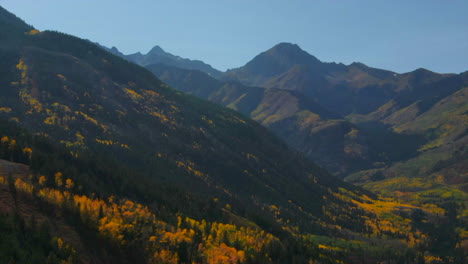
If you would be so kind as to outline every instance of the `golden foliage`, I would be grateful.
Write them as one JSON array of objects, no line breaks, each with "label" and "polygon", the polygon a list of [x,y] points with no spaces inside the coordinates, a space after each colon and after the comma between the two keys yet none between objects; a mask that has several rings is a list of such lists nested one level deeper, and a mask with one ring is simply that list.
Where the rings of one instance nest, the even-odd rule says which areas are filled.
[{"label": "golden foliage", "polygon": [[24,181],[21,178],[17,178],[14,184],[16,189],[29,193],[32,193],[33,189],[34,189],[33,185],[28,183]]},{"label": "golden foliage", "polygon": [[143,96],[142,96],[135,91],[127,88],[124,88],[124,91],[128,97],[129,96],[133,101],[139,101],[137,100],[143,99]]},{"label": "golden foliage", "polygon": [[66,77],[65,76],[61,74],[57,74],[56,76],[60,79],[64,81],[66,80]]},{"label": "golden foliage", "polygon": [[164,249],[160,251],[156,251],[153,255],[153,258],[151,262],[151,263],[158,264],[177,264],[179,260],[177,254],[174,253],[168,250],[164,250]]},{"label": "golden foliage", "polygon": [[129,149],[129,146],[126,144],[121,143],[117,142],[115,142],[109,139],[110,140],[103,140],[96,138],[95,140],[97,143],[105,145],[110,146],[116,145],[121,147],[122,148]]},{"label": "golden foliage", "polygon": [[14,149],[14,148],[16,144],[16,140],[15,139],[11,139],[9,143],[9,149]]},{"label": "golden foliage", "polygon": [[19,91],[20,98],[21,98],[24,103],[28,104],[31,108],[27,113],[32,113],[33,111],[38,112],[38,113],[42,111],[43,107],[41,103],[40,103],[38,99],[31,95],[30,91],[28,89],[28,85],[30,82],[30,80],[28,76],[28,69],[29,69],[25,62],[23,58],[21,58],[16,66],[16,67],[21,73],[21,82],[20,82],[22,86]]},{"label": "golden foliage", "polygon": [[86,120],[95,125],[95,126],[99,126],[99,122],[95,119],[80,111],[75,111],[75,115],[76,114],[83,116],[85,119]]},{"label": "golden foliage", "polygon": [[16,66],[17,69],[21,71],[25,71],[28,70],[28,66],[25,63],[23,58],[22,57],[19,61],[19,62]]},{"label": "golden foliage", "polygon": [[[71,207],[75,208],[84,223],[97,230],[101,236],[121,245],[125,245],[131,242],[140,241],[150,257],[149,263],[178,263],[179,259],[176,249],[182,244],[189,245],[202,259],[203,263],[246,263],[247,253],[252,254],[260,252],[271,243],[279,240],[270,234],[258,230],[221,223],[201,221],[179,216],[176,226],[158,220],[148,207],[130,200],[116,200],[114,196],[106,200],[91,198],[85,195],[76,195],[72,193],[74,183],[70,178],[65,181],[65,190],[44,187],[46,180],[46,176],[38,176],[37,186],[20,178],[16,178],[15,185],[17,189],[27,193],[33,193],[35,188],[39,189],[36,193],[38,198],[56,205],[60,208]],[[63,175],[60,171],[53,176],[57,187],[63,187]],[[55,242],[58,248],[68,247],[61,238],[57,238]]]},{"label": "golden foliage", "polygon": [[1,143],[3,144],[7,144],[9,142],[9,138],[7,136],[3,136],[0,140]]},{"label": "golden foliage", "polygon": [[224,242],[218,246],[209,248],[205,253],[207,257],[207,263],[212,264],[234,264],[241,263],[245,261],[245,253],[242,251],[237,251],[235,248],[227,246]]},{"label": "golden foliage", "polygon": [[26,154],[29,158],[30,160],[32,156],[32,152],[33,152],[31,148],[27,147],[26,147],[22,149],[23,153]]},{"label": "golden foliage", "polygon": [[40,186],[44,186],[46,182],[46,180],[47,180],[45,176],[41,175],[40,177],[39,175],[38,182]]},{"label": "golden foliage", "polygon": [[57,245],[59,249],[62,249],[64,244],[63,240],[60,238],[58,238],[56,242],[57,242]]},{"label": "golden foliage", "polygon": [[57,102],[56,102],[52,104],[53,107],[65,112],[71,112],[71,109],[66,105],[61,104]]},{"label": "golden foliage", "polygon": [[111,146],[109,145],[114,145],[115,143],[111,140],[102,140],[97,138],[95,139],[96,141],[97,142],[101,144]]},{"label": "golden foliage", "polygon": [[40,33],[40,31],[36,29],[32,29],[34,30],[31,30],[25,34],[31,35],[35,35]]},{"label": "golden foliage", "polygon": [[[383,199],[372,199],[365,195],[357,197],[348,191],[340,187],[340,193],[334,193],[335,196],[344,201],[349,201],[372,215],[366,217],[365,223],[368,231],[373,235],[377,237],[397,235],[400,236],[404,234],[404,239],[401,240],[411,246],[413,246],[425,239],[424,235],[421,232],[412,230],[411,220],[401,216],[396,212],[407,212],[404,214],[408,214],[413,210],[418,209],[418,207],[411,205],[400,203],[393,200]],[[337,216],[331,216],[332,218]]]},{"label": "golden foliage", "polygon": [[171,121],[167,118],[168,117],[160,113],[155,111],[152,111],[148,113],[153,116],[158,117],[161,122],[164,123],[170,122]]},{"label": "golden foliage", "polygon": [[70,179],[66,179],[65,186],[65,188],[69,189],[73,189],[74,185],[74,182]]},{"label": "golden foliage", "polygon": [[53,125],[58,123],[58,119],[57,116],[51,116],[47,117],[44,121],[44,123],[49,125]]},{"label": "golden foliage", "polygon": [[62,179],[63,174],[61,172],[57,172],[57,174],[56,172],[54,176],[55,178],[55,183],[57,187],[59,187],[63,186],[63,177]]},{"label": "golden foliage", "polygon": [[177,166],[180,168],[184,168],[189,173],[201,178],[206,178],[206,175],[202,172],[196,169],[195,168],[195,163],[194,163],[190,161],[185,162],[185,163],[181,161],[176,161]]},{"label": "golden foliage", "polygon": [[0,107],[0,113],[10,113],[12,110],[12,108],[6,107]]}]

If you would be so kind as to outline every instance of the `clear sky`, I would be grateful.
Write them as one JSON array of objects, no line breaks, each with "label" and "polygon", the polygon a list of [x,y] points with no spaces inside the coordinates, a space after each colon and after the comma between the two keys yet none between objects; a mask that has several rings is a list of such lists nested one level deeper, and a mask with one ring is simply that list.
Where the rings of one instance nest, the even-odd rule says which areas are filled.
[{"label": "clear sky", "polygon": [[323,61],[350,63],[356,61],[375,67],[401,72],[406,72],[422,67],[438,72],[460,72],[468,70],[468,0],[273,0],[0,0],[0,5],[12,12],[40,30],[52,29],[95,41],[107,46],[115,46],[126,54],[140,51],[145,53],[155,45],[159,45],[168,52],[184,57],[202,60],[221,70],[242,66],[256,55],[280,42],[293,42]]}]

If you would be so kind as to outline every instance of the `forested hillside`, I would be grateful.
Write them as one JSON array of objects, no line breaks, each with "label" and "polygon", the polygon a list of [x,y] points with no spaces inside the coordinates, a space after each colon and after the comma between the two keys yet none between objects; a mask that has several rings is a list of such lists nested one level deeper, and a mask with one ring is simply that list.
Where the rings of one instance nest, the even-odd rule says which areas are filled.
[{"label": "forested hillside", "polygon": [[[243,67],[226,72],[224,78],[235,81],[217,81],[202,72],[180,69],[161,64],[147,66],[154,74],[180,90],[221,104],[250,116],[272,130],[290,146],[299,151],[333,173],[375,192],[419,205],[429,202],[440,205],[455,203],[461,216],[467,205],[467,174],[466,145],[468,126],[466,119],[468,103],[466,91],[468,84],[467,73],[455,74],[438,74],[422,69],[403,74],[372,68],[359,63],[348,65],[321,62],[295,45],[282,43],[259,55]],[[250,87],[238,82],[259,85],[263,87]]]},{"label": "forested hillside", "polygon": [[57,32],[35,30],[0,7],[0,40],[0,159],[0,226],[2,238],[0,244],[0,260],[12,263],[325,263],[373,263],[381,261],[416,263],[424,260],[429,263],[440,261],[459,263],[463,260],[466,232],[463,228],[465,219],[453,213],[452,207],[407,205],[394,200],[382,199],[371,193],[334,177],[285,144],[261,125],[232,110],[178,92],[162,82],[147,70],[109,53],[91,42]]}]

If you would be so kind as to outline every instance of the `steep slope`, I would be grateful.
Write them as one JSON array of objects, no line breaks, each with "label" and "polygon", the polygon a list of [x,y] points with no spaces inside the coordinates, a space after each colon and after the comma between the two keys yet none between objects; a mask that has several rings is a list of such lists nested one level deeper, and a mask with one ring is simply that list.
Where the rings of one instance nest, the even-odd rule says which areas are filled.
[{"label": "steep slope", "polygon": [[381,123],[400,134],[413,134],[425,138],[426,143],[418,147],[416,156],[410,159],[396,163],[388,168],[363,173],[364,177],[351,176],[352,181],[359,182],[365,182],[369,175],[382,174],[386,178],[390,178],[396,175],[411,178],[424,178],[433,180],[439,176],[438,180],[442,185],[452,183],[456,185],[461,184],[461,189],[466,191],[466,184],[468,180],[466,176],[465,158],[466,154],[466,138],[468,127],[466,120],[468,103],[467,89],[468,85],[468,74],[453,75],[442,79],[438,78],[434,81],[430,79],[435,74],[422,70],[418,70],[408,75],[404,78],[411,78],[413,83],[419,79],[420,85],[408,91],[403,92],[375,111],[367,115],[351,115],[351,120],[356,123]]},{"label": "steep slope", "polygon": [[[373,155],[388,156],[388,159],[373,160],[378,163],[368,168],[387,168],[398,162],[409,160],[420,160],[423,156],[418,157],[440,134],[450,139],[459,137],[468,128],[465,122],[459,122],[455,125],[457,129],[445,129],[446,125],[438,111],[442,111],[447,115],[454,115],[459,121],[467,114],[462,111],[448,113],[436,105],[447,104],[447,109],[463,109],[463,105],[447,98],[458,93],[467,86],[467,74],[439,74],[423,69],[403,74],[372,68],[359,63],[348,65],[328,63],[323,63],[300,49],[297,45],[281,43],[256,57],[244,66],[226,73],[225,78],[236,79],[246,83],[253,83],[269,89],[291,90],[309,98],[329,111],[339,113],[354,124],[369,137],[368,144]],[[439,140],[437,144],[445,146],[438,150],[434,148],[431,152],[436,153],[440,150],[439,155],[431,155],[434,159],[431,163],[443,164],[444,156],[452,156],[454,152],[459,152],[457,146],[449,141]],[[271,64],[267,67],[261,66],[266,63]],[[429,119],[434,123],[428,126]],[[421,169],[422,163],[415,167]],[[420,116],[424,121],[418,122]]]},{"label": "steep slope", "polygon": [[377,167],[397,161],[408,159],[416,154],[416,149],[426,140],[415,135],[398,134],[383,125],[377,128],[364,125],[351,123],[333,112],[326,109],[317,102],[300,92],[292,90],[246,86],[235,81],[219,81],[201,72],[181,69],[159,64],[146,66],[150,71],[167,83],[181,91],[212,101],[236,110],[254,119],[269,128],[284,140],[288,145],[301,152],[335,175],[344,177],[350,173]]},{"label": "steep slope", "polygon": [[[399,108],[397,101],[393,102],[395,109],[391,114],[384,115],[376,112],[363,118],[373,119],[377,116],[381,117],[381,121],[400,133],[417,134],[427,138],[427,142],[418,149],[418,155],[410,159],[396,163],[386,168],[362,172],[351,176],[347,179],[354,182],[362,184],[371,189],[389,195],[400,191],[401,198],[407,201],[414,201],[419,203],[439,201],[447,202],[454,201],[463,203],[467,201],[468,183],[467,166],[467,126],[466,117],[468,113],[468,82],[465,81],[464,88],[453,93],[440,100],[435,100],[431,97],[417,101],[403,108]],[[380,181],[370,182],[369,179],[375,178],[375,175],[380,175]],[[466,73],[461,76],[466,80]]]},{"label": "steep slope", "polygon": [[287,71],[296,65],[306,65],[312,68],[316,68],[320,67],[321,62],[313,56],[300,49],[298,45],[287,43],[280,43],[271,49],[260,54],[241,68],[229,70],[226,72],[227,78],[238,80],[248,85],[257,86],[264,86],[268,81],[277,76],[278,76]]},{"label": "steep slope", "polygon": [[159,78],[179,90],[228,107],[238,111],[250,117],[269,128],[293,148],[300,151],[326,169],[337,175],[342,175],[347,172],[365,168],[377,160],[370,158],[373,150],[369,150],[368,140],[364,132],[354,125],[342,119],[338,115],[326,110],[321,106],[296,91],[263,88],[246,86],[237,82],[225,82],[217,80],[202,72],[182,69],[161,64],[147,66],[147,68]]},{"label": "steep slope", "polygon": [[[465,89],[468,85],[467,73],[457,74],[439,74],[423,69],[403,74],[371,68],[359,63],[349,65],[321,63],[292,45],[280,44],[261,54],[242,67],[226,73],[226,78],[237,80],[247,83],[252,82],[269,89],[280,89],[297,91],[330,111],[335,111],[343,116],[366,134],[372,155],[382,155],[387,158],[370,165],[368,170],[363,170],[348,176],[347,180],[356,184],[360,184],[373,191],[408,202],[420,205],[434,204],[447,208],[458,208],[456,213],[460,218],[465,217],[467,196],[466,138],[468,127],[466,120],[468,100]],[[271,63],[268,73],[257,71],[264,61]]]},{"label": "steep slope", "polygon": [[[312,178],[330,187],[343,185],[339,181],[322,172],[296,154],[291,153],[283,144],[256,123],[243,118],[231,111],[177,93],[163,84],[150,73],[139,67],[106,53],[92,44],[69,36],[52,32],[44,32],[34,35],[24,35],[24,45],[18,47],[16,56],[2,65],[13,72],[4,79],[1,101],[3,115],[20,123],[34,133],[40,133],[69,146],[70,150],[77,153],[86,149],[93,151],[111,151],[117,160],[138,171],[149,180],[182,187],[203,197],[216,197],[231,204],[242,204],[251,199],[258,200],[256,207],[282,200],[285,208],[289,207],[289,200],[295,200],[312,213],[320,212],[322,187],[312,183]],[[292,171],[289,162],[295,162]],[[181,186],[182,181],[191,184]],[[296,207],[295,212],[303,214]]]},{"label": "steep slope", "polygon": [[[219,210],[225,223],[198,220],[185,216],[179,212],[176,217],[151,199],[148,206],[127,197],[138,184],[136,172],[130,171],[122,174],[122,165],[109,165],[110,157],[70,153],[68,149],[41,136],[32,136],[13,123],[0,119],[0,225],[2,236],[8,237],[10,243],[0,243],[0,257],[10,261],[34,263],[44,263],[46,256],[48,263],[221,263],[307,263],[314,261],[330,263],[372,263],[382,261],[414,263],[425,259],[427,264],[439,261],[459,263],[463,256],[457,234],[457,223],[452,216],[444,216],[437,207],[419,208],[391,201],[375,200],[364,195],[358,196],[342,188],[330,197],[340,200],[339,204],[327,203],[327,214],[334,219],[341,218],[345,215],[333,215],[333,208],[347,202],[348,210],[356,206],[360,209],[351,211],[347,222],[361,214],[365,214],[366,224],[361,236],[342,229],[338,226],[328,226],[328,232],[322,235],[302,233],[295,227],[282,223],[285,229],[279,238],[263,230],[252,221],[236,214],[231,206],[224,206],[215,198],[202,216],[207,217]],[[127,182],[124,188],[115,183],[130,176],[135,180]],[[22,164],[8,162],[1,159],[7,159],[31,165],[30,169]],[[148,186],[153,192],[146,191],[147,199],[155,192],[154,186]],[[279,208],[272,205],[269,209],[279,216]],[[200,206],[192,200],[190,206]],[[343,234],[346,240],[336,239]],[[435,252],[436,256],[429,254],[425,251]],[[113,194],[109,198],[107,190]],[[413,248],[417,249],[417,257]]]},{"label": "steep slope", "polygon": [[10,40],[12,39],[8,37],[13,34],[21,34],[24,32],[30,31],[34,28],[29,25],[28,25],[23,21],[0,6],[0,40],[2,40],[1,44],[0,45],[5,44]]},{"label": "steep slope", "polygon": [[[231,80],[224,88],[222,82],[215,82],[202,74],[158,65],[147,66],[151,71],[178,89],[214,101],[245,113],[271,129],[291,146],[307,155],[320,164],[336,174],[351,174],[345,179],[388,197],[395,197],[402,201],[428,207],[438,206],[455,211],[459,218],[466,217],[468,185],[466,152],[468,124],[466,120],[468,101],[466,91],[468,73],[443,75],[420,69],[401,75],[386,71],[375,69],[356,63],[346,66],[347,70],[337,71],[341,66],[336,64],[333,70],[327,71],[328,64],[318,69],[319,62],[312,57],[300,51],[297,46],[282,44],[258,56],[244,67],[226,74],[231,77],[249,83],[263,84],[265,88],[245,87]],[[356,109],[346,117],[352,124],[335,120],[323,121],[327,116],[311,114],[315,111],[299,111],[311,107],[348,114],[351,108]],[[273,109],[288,109],[298,113],[281,119]],[[356,155],[359,159],[351,160],[352,166],[346,166],[350,156],[341,155],[341,150],[351,150],[346,154]],[[248,102],[247,111],[236,106],[238,102]],[[298,97],[305,103],[298,108],[293,108]],[[315,132],[308,137],[303,132],[308,130]],[[294,49],[279,55],[285,48]],[[277,65],[267,67],[260,66],[269,63]],[[189,76],[196,76],[196,83]],[[336,125],[326,127],[334,121]],[[257,98],[252,101],[245,98]],[[340,107],[347,105],[347,110]],[[298,56],[306,57],[301,60]]]},{"label": "steep slope", "polygon": [[[164,221],[160,213],[154,214],[155,209],[138,203],[122,196],[123,191],[114,190],[113,196],[106,198],[98,198],[102,193],[103,188],[92,193],[90,188],[79,174],[87,170],[97,183],[108,182],[118,170],[91,160],[73,157],[66,151],[38,137],[33,138],[2,120],[0,124],[2,130],[1,157],[18,160],[32,164],[31,168],[21,164],[0,160],[0,228],[2,232],[2,238],[10,238],[8,242],[3,239],[0,242],[0,254],[2,261],[21,263],[58,263],[190,263],[194,262],[215,263],[224,259],[230,259],[234,262],[244,262],[248,259],[269,262],[269,258],[257,249],[262,245],[273,248],[279,243],[277,238],[260,230],[258,226],[238,216],[238,222],[244,221],[244,227],[228,224],[195,220],[181,215],[173,216],[170,222]],[[17,141],[5,136],[4,132],[8,133],[17,132]],[[225,209],[223,214],[234,219],[234,215]],[[46,174],[49,169],[56,171],[52,175]],[[100,168],[99,172],[90,171],[91,168]],[[280,255],[266,250],[265,254]],[[235,248],[225,244],[237,243]],[[83,168],[82,163],[87,164],[90,168]],[[30,147],[22,148],[27,141]],[[66,160],[65,164],[58,164]]]}]

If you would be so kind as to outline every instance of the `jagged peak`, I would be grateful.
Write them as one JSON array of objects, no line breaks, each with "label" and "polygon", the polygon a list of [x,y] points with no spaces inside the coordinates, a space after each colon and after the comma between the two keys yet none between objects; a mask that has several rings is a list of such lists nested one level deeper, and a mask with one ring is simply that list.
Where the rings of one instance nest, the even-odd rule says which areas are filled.
[{"label": "jagged peak", "polygon": [[306,61],[310,63],[311,62],[320,62],[316,57],[303,50],[298,44],[296,44],[285,42],[281,42],[265,52],[264,53],[265,55],[278,56],[285,58],[286,58],[292,62],[303,63]]},{"label": "jagged peak", "polygon": [[159,46],[157,45],[153,47],[147,54],[148,55],[152,54],[157,55],[166,54],[166,52]]}]

